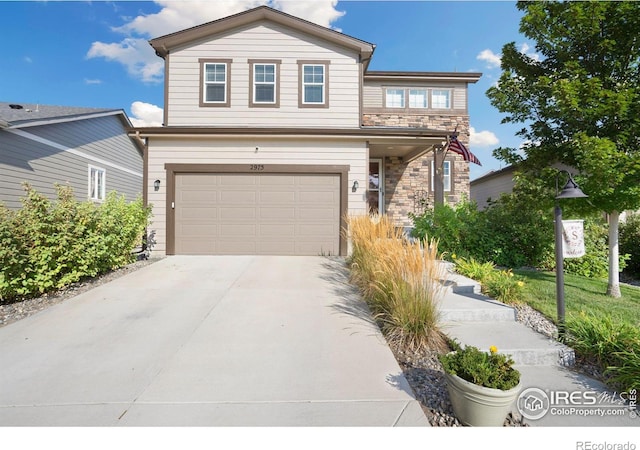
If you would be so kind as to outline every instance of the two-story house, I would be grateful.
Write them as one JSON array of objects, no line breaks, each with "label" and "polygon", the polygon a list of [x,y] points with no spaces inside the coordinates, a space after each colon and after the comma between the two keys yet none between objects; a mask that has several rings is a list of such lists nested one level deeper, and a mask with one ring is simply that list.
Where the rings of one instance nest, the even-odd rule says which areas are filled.
[{"label": "two-story house", "polygon": [[442,168],[444,189],[448,200],[454,202],[469,191],[468,165],[461,157],[450,151],[434,164],[434,152],[457,127],[460,141],[468,142],[467,86],[481,78],[479,73],[387,72],[367,71],[375,45],[264,6],[149,41],[165,64],[164,127],[131,129],[131,134],[145,141],[145,179],[148,202],[153,204],[156,251],[168,254],[347,254],[347,240],[343,232],[348,215],[375,211],[390,215],[399,226],[410,226],[409,213],[433,203],[435,165]]}]

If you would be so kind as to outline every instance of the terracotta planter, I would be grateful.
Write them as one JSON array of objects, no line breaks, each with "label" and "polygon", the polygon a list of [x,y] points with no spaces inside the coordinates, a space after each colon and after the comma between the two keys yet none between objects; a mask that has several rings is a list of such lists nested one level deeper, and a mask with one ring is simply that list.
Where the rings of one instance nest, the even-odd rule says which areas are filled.
[{"label": "terracotta planter", "polygon": [[521,389],[521,384],[507,391],[479,386],[469,382],[457,376],[445,373],[448,391],[455,415],[464,425],[473,426],[502,426],[514,403]]}]

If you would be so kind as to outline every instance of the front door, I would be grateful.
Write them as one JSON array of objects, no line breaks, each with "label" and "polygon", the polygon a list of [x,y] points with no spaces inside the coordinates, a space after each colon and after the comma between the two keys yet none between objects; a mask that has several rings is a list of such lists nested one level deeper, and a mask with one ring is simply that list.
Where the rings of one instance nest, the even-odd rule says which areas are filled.
[{"label": "front door", "polygon": [[368,188],[368,198],[369,214],[384,214],[384,202],[383,198],[384,192],[383,165],[382,159],[369,159]]}]

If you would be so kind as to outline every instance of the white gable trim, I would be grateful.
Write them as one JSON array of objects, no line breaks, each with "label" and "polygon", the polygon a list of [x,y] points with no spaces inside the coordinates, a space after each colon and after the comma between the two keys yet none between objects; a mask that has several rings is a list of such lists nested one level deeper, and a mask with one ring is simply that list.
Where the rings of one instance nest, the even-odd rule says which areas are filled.
[{"label": "white gable trim", "polygon": [[67,147],[47,139],[19,129],[7,129],[6,131],[22,137],[57,149],[84,158],[102,165],[111,167],[133,175],[142,178],[143,174],[120,165],[88,154],[78,150]]}]

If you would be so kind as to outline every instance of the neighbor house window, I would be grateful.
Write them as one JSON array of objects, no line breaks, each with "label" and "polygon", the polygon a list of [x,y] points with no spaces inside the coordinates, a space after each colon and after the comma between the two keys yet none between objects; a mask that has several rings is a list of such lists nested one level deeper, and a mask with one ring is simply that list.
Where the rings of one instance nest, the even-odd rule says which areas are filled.
[{"label": "neighbor house window", "polygon": [[[444,192],[451,192],[452,188],[451,181],[451,161],[445,160],[443,163],[442,174],[443,172],[443,178]],[[435,170],[434,163],[435,162],[431,161],[431,189],[433,193],[434,188]]]},{"label": "neighbor house window", "polygon": [[327,98],[328,92],[328,62],[299,61],[300,98],[299,107],[324,107],[328,106],[328,102]]},{"label": "neighbor house window", "polygon": [[427,89],[409,89],[409,108],[427,108],[428,105],[427,100]]},{"label": "neighbor house window", "polygon": [[451,91],[447,90],[433,89],[431,96],[431,107],[434,109],[447,109],[451,108]]},{"label": "neighbor house window", "polygon": [[201,69],[201,99],[200,106],[219,106],[226,107],[230,105],[229,98],[230,87],[229,74],[229,69],[231,60],[214,60],[200,59]]},{"label": "neighbor house window", "polygon": [[100,167],[89,166],[88,174],[89,178],[89,197],[91,200],[102,201],[105,199],[106,173],[105,169],[99,168]]},{"label": "neighbor house window", "polygon": [[405,108],[405,89],[386,89],[386,97],[385,104],[387,108]]},{"label": "neighbor house window", "polygon": [[251,92],[250,106],[278,106],[279,100],[278,86],[279,80],[279,62],[271,61],[249,61],[251,69]]}]

